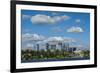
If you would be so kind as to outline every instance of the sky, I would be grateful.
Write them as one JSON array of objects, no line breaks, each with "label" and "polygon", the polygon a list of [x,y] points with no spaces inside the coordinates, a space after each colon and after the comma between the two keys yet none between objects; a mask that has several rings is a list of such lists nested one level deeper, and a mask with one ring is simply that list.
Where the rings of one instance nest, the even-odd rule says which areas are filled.
[{"label": "sky", "polygon": [[[83,43],[87,45],[90,43],[90,15],[89,13],[85,13],[81,12],[82,13],[76,12],[62,12],[48,11],[44,11],[28,10],[21,10],[21,26],[22,32],[21,30],[22,38],[22,45],[24,44],[25,47],[25,40],[27,40],[27,43],[32,42],[32,40],[36,41],[36,39],[40,40],[45,38],[54,37],[67,37],[72,38],[78,40],[79,40]],[[29,46],[31,46],[30,44]]]}]

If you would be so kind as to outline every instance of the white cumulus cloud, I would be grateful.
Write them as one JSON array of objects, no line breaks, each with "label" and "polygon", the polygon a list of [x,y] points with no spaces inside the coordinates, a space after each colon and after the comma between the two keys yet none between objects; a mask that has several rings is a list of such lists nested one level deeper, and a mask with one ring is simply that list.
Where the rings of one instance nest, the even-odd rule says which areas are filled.
[{"label": "white cumulus cloud", "polygon": [[63,38],[61,37],[50,37],[46,40],[51,41],[63,41]]},{"label": "white cumulus cloud", "polygon": [[72,27],[68,29],[67,28],[67,32],[77,33],[84,32],[82,28],[80,27],[73,27],[75,26]]},{"label": "white cumulus cloud", "polygon": [[76,40],[75,39],[66,37],[54,36],[55,37],[50,37],[44,40],[43,42],[76,42]]},{"label": "white cumulus cloud", "polygon": [[31,41],[29,40],[37,41],[45,39],[45,37],[41,35],[36,34],[24,33],[26,34],[22,34],[22,40],[25,41]]},{"label": "white cumulus cloud", "polygon": [[45,24],[43,23],[50,24],[55,23],[59,21],[65,20],[70,18],[70,17],[66,15],[60,16],[50,16],[43,14],[38,14],[31,17],[31,22],[34,23],[38,23],[38,24],[40,23]]},{"label": "white cumulus cloud", "polygon": [[48,37],[47,39],[40,41],[39,41],[35,43],[39,44],[52,43],[64,42],[73,43],[71,42],[76,42],[76,40],[72,38],[64,37],[59,36],[55,36],[53,37]]}]

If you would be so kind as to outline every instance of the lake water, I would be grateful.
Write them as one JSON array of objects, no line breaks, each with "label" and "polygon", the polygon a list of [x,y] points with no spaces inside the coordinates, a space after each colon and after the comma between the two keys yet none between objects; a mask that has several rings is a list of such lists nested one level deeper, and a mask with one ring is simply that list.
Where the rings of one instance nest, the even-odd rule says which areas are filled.
[{"label": "lake water", "polygon": [[44,62],[57,61],[69,61],[74,60],[72,61],[77,60],[89,60],[91,58],[86,58],[88,57],[84,58],[86,57],[82,58],[69,58],[57,59],[38,59],[40,60],[35,59],[31,60],[21,61],[23,63],[36,62]]}]

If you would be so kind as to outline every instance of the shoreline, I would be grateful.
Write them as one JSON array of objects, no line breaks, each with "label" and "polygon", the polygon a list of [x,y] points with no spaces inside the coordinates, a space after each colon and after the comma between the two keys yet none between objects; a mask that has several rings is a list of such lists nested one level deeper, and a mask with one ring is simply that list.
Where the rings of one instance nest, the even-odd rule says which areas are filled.
[{"label": "shoreline", "polygon": [[21,61],[21,63],[25,63],[36,62],[46,62],[59,61],[70,61],[74,60],[72,61],[81,60],[89,60],[91,58],[87,57],[85,58],[69,58],[57,59],[45,59],[37,60],[37,59],[25,61]]}]

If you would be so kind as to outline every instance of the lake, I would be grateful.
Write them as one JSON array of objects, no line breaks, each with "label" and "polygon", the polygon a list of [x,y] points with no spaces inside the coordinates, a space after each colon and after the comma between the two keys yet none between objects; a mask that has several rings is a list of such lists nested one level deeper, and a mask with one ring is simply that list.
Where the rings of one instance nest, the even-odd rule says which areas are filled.
[{"label": "lake", "polygon": [[37,59],[30,60],[20,61],[23,63],[36,62],[46,62],[59,61],[69,61],[74,60],[72,61],[79,60],[89,60],[91,58],[87,57],[83,57],[85,58],[69,58],[57,59],[41,59],[37,60]]}]

